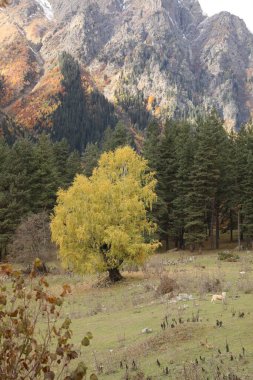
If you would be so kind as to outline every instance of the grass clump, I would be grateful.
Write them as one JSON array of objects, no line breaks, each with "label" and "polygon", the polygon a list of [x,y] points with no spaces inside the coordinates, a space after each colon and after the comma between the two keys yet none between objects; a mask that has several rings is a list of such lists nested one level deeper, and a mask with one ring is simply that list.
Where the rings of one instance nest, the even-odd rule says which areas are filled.
[{"label": "grass clump", "polygon": [[222,251],[224,252],[219,252],[218,255],[218,260],[222,261],[231,262],[238,262],[240,260],[240,256],[239,255],[232,252],[226,251]]}]

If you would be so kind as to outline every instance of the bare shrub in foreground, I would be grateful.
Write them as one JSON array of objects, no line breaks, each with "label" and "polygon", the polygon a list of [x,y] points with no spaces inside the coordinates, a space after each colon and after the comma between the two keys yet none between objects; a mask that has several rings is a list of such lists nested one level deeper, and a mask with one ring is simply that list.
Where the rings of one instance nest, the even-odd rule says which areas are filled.
[{"label": "bare shrub in foreground", "polygon": [[[73,331],[70,329],[71,321],[68,317],[60,323],[60,314],[64,296],[72,291],[68,285],[64,285],[61,295],[57,297],[53,295],[49,292],[49,285],[43,277],[35,281],[35,269],[27,280],[19,271],[14,271],[12,267],[6,264],[0,267],[0,274],[8,278],[12,286],[5,286],[2,282],[0,286],[0,379],[11,380],[81,380],[85,377],[87,369],[83,362],[76,364],[76,368],[70,373],[70,366],[79,356],[71,341]],[[92,335],[88,332],[82,341],[82,346],[88,346]],[[38,259],[34,265],[34,270],[39,263]],[[92,379],[97,379],[95,373]]]}]

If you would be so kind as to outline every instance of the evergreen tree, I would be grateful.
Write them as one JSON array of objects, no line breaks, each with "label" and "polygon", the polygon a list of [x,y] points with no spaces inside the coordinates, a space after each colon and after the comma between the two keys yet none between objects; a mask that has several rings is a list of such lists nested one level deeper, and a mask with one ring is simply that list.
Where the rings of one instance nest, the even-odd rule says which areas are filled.
[{"label": "evergreen tree", "polygon": [[113,129],[111,127],[107,127],[103,135],[101,147],[102,152],[109,152],[111,149],[112,144],[111,142],[113,138]]},{"label": "evergreen tree", "polygon": [[56,142],[53,146],[54,162],[57,173],[57,182],[58,187],[62,187],[65,188],[68,184],[69,183],[67,170],[67,164],[70,153],[70,150],[69,145],[66,139]]},{"label": "evergreen tree", "polygon": [[[196,149],[192,171],[187,202],[188,204],[187,210],[186,227],[185,225],[187,243],[192,247],[196,245],[201,247],[206,237],[210,236],[211,248],[219,248],[219,240],[220,222],[225,215],[226,218],[226,211],[228,207],[227,196],[231,187],[233,182],[233,178],[230,172],[229,153],[231,147],[228,136],[223,127],[223,122],[215,111],[212,111],[210,115],[205,119],[199,120],[196,130]],[[216,231],[216,234],[214,238],[214,226]]]},{"label": "evergreen tree", "polygon": [[37,213],[43,210],[51,210],[55,203],[56,193],[59,187],[65,188],[71,184],[76,173],[81,172],[80,163],[80,155],[76,152],[69,154],[68,144],[64,141],[54,144],[49,139],[46,135],[41,135],[37,144],[33,144],[31,141],[23,139],[18,140],[13,146],[8,146],[2,139],[0,142],[0,240],[0,256],[6,255],[6,248],[16,228],[21,221],[21,219],[30,213]]},{"label": "evergreen tree", "polygon": [[[152,171],[155,171],[155,175],[157,180],[161,173],[158,173],[161,158],[160,155],[160,137],[161,132],[158,123],[153,121],[147,126],[146,136],[144,141],[143,152],[144,157],[148,160],[148,165]],[[157,224],[158,228],[157,232],[161,240],[164,240],[166,245],[168,244],[166,222],[168,218],[168,213],[167,206],[163,198],[163,194],[159,193],[159,186],[160,182],[158,182],[157,187],[157,199],[154,203],[152,210],[149,216]]]},{"label": "evergreen tree", "polygon": [[244,184],[244,193],[242,205],[243,216],[244,218],[243,224],[245,236],[247,243],[250,248],[253,248],[253,152],[249,151],[246,164],[247,173],[245,178],[243,182]]},{"label": "evergreen tree", "polygon": [[225,176],[226,184],[225,188],[226,194],[224,194],[223,215],[224,232],[228,230],[230,231],[230,241],[233,242],[233,230],[237,228],[237,220],[236,215],[238,211],[238,206],[240,203],[240,195],[238,185],[238,162],[237,139],[237,134],[233,131],[228,135],[227,146],[226,172]]},{"label": "evergreen tree", "polygon": [[118,122],[114,130],[110,128],[107,128],[105,132],[103,141],[102,146],[102,151],[107,151],[105,152],[116,150],[114,149],[128,145],[133,145],[133,141],[131,137],[130,133],[127,128],[124,124],[123,122]]},{"label": "evergreen tree", "polygon": [[54,164],[55,164],[57,183],[57,188],[67,188],[72,182],[76,174],[81,173],[81,160],[79,152],[75,150],[70,153],[70,148],[68,144],[66,139],[64,139],[59,142],[53,144],[53,149],[55,160]]},{"label": "evergreen tree", "polygon": [[6,248],[9,237],[10,232],[12,229],[13,223],[9,216],[7,219],[8,200],[7,195],[8,187],[8,170],[6,165],[9,149],[7,145],[1,137],[0,142],[0,259],[1,261],[6,252]]},{"label": "evergreen tree", "polygon": [[32,207],[32,194],[31,189],[32,185],[33,159],[32,146],[30,142],[25,140],[20,140],[11,148],[1,142],[1,172],[0,195],[0,227],[1,235],[0,240],[1,250],[3,255],[11,236],[22,217],[30,211]]},{"label": "evergreen tree", "polygon": [[242,209],[244,203],[248,196],[245,197],[245,189],[248,189],[248,175],[249,167],[248,165],[249,153],[253,151],[253,128],[251,124],[249,124],[242,127],[235,139],[234,145],[234,149],[235,155],[234,161],[236,169],[236,174],[234,190],[232,199],[234,209],[237,215],[238,244],[239,247],[241,247],[241,242],[244,237],[245,226],[244,219],[244,213]]},{"label": "evergreen tree", "polygon": [[[214,204],[211,205],[210,216],[211,221],[210,225],[211,231],[210,230],[211,240],[211,248],[219,249],[220,229],[220,222],[223,218],[223,215],[226,219],[226,208],[227,198],[231,188],[232,184],[232,179],[230,171],[229,154],[229,150],[230,148],[228,135],[223,126],[223,120],[219,116],[216,111],[213,111],[207,119],[208,127],[213,131],[212,136],[214,149],[216,153],[216,157],[214,161],[215,166],[219,176],[217,183],[215,195]],[[215,223],[215,239],[213,233],[213,227]],[[215,178],[214,183],[215,185]]]},{"label": "evergreen tree", "polygon": [[34,153],[36,165],[36,170],[34,174],[33,188],[32,188],[34,203],[33,208],[33,212],[37,213],[42,210],[50,210],[53,208],[56,198],[56,192],[59,186],[59,182],[57,176],[57,169],[55,163],[55,159],[53,145],[48,136],[42,134],[39,139],[38,142],[34,148]]},{"label": "evergreen tree", "polygon": [[177,136],[175,140],[176,151],[175,153],[178,166],[175,178],[175,197],[172,201],[174,213],[174,223],[173,228],[175,232],[175,235],[178,241],[178,247],[182,249],[185,245],[184,238],[185,229],[187,212],[187,198],[189,190],[190,184],[190,174],[192,170],[194,155],[194,146],[195,140],[191,125],[185,122],[178,125],[178,132]]},{"label": "evergreen tree", "polygon": [[214,222],[215,198],[217,189],[217,185],[220,178],[220,172],[217,164],[218,154],[215,144],[215,137],[213,125],[209,120],[207,121],[200,120],[198,125],[196,137],[196,149],[193,166],[190,179],[190,185],[189,192],[187,196],[187,213],[185,231],[186,231],[185,236],[187,244],[193,249],[198,246],[200,250],[207,235],[208,218],[211,214],[209,225],[209,230],[212,231]]},{"label": "evergreen tree", "polygon": [[70,186],[72,183],[76,175],[81,173],[81,160],[80,155],[78,151],[72,151],[67,160],[66,169],[66,187]]},{"label": "evergreen tree", "polygon": [[145,141],[144,139],[143,152],[144,156],[148,161],[149,166],[151,169],[156,171],[158,168],[159,163],[160,159],[160,150],[159,152],[160,136],[161,132],[158,124],[156,121],[152,121],[148,126],[146,132]]},{"label": "evergreen tree", "polygon": [[168,242],[171,238],[177,245],[177,238],[174,227],[175,218],[174,217],[173,200],[175,199],[176,193],[175,183],[176,179],[176,175],[178,168],[178,164],[176,156],[176,146],[175,142],[178,131],[178,122],[169,121],[166,125],[159,147],[160,151],[160,158],[158,166],[158,181],[157,192],[160,197],[163,201],[163,208],[161,209],[160,226],[162,232],[168,248]]},{"label": "evergreen tree", "polygon": [[89,145],[88,143],[82,157],[82,162],[83,166],[84,174],[89,177],[92,175],[93,170],[97,165],[100,156],[100,152],[97,144],[94,144],[90,143]]}]

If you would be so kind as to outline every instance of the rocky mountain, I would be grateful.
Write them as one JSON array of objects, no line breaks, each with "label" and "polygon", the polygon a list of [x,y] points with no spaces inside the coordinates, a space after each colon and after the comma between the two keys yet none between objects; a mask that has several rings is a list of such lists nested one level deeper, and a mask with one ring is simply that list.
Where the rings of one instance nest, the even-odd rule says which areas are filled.
[{"label": "rocky mountain", "polygon": [[62,91],[61,78],[58,61],[59,54],[65,50],[78,60],[82,70],[83,79],[89,92],[96,88],[112,102],[119,105],[127,111],[139,102],[142,107],[159,118],[193,116],[197,113],[215,107],[221,112],[228,128],[238,127],[253,115],[253,37],[242,20],[226,12],[221,13],[209,18],[204,15],[197,0],[15,0],[11,6],[0,11],[0,105],[3,111],[13,116],[19,124],[31,128],[41,119],[45,120],[59,105],[57,94]]}]

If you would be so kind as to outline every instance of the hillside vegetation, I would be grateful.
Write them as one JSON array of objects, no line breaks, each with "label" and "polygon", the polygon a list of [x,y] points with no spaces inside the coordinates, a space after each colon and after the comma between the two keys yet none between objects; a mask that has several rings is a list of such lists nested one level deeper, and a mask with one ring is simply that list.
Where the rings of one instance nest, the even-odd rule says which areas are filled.
[{"label": "hillside vegetation", "polygon": [[[218,259],[218,251],[214,252],[205,251],[202,256],[194,256],[189,252],[170,252],[153,256],[145,266],[137,268],[125,267],[124,281],[112,287],[107,287],[103,277],[71,275],[63,272],[51,264],[54,273],[47,276],[50,294],[57,296],[62,292],[62,285],[67,283],[71,285],[72,293],[66,296],[61,313],[60,325],[66,318],[71,319],[70,328],[73,332],[72,341],[77,349],[87,331],[92,331],[93,339],[83,352],[80,348],[80,358],[88,367],[89,374],[93,372],[102,380],[176,379],[181,380],[231,379],[250,380],[252,376],[252,358],[253,352],[251,327],[252,321],[252,294],[253,290],[252,275],[253,252],[240,253],[237,262],[226,262]],[[218,301],[214,304],[210,302],[212,294],[220,294],[223,290],[227,293],[225,302]],[[221,249],[230,249],[235,246],[228,243],[225,238]],[[41,316],[40,322],[42,328],[46,322]]]}]

